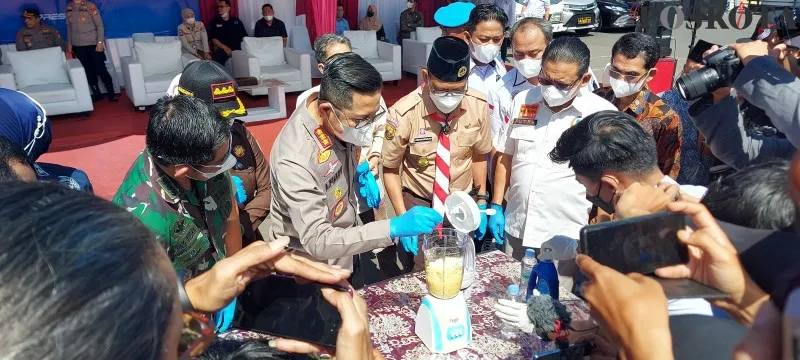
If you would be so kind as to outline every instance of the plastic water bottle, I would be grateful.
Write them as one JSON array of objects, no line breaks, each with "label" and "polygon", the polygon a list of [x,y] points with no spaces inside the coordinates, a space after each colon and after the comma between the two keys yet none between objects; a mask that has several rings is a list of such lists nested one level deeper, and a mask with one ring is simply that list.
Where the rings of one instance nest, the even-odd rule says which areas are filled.
[{"label": "plastic water bottle", "polygon": [[536,254],[534,249],[526,249],[524,258],[521,261],[521,271],[520,290],[520,294],[526,294],[525,300],[527,300],[527,291],[529,279],[532,271],[537,262],[536,258]]},{"label": "plastic water bottle", "polygon": [[526,295],[526,299],[530,297],[534,289],[538,290],[541,295],[548,295],[557,300],[559,297],[559,283],[558,272],[552,259],[546,259],[539,262],[534,266],[529,281]]},{"label": "plastic water bottle", "polygon": [[[510,339],[514,337],[517,333],[517,329],[514,325],[503,323],[501,323],[501,336],[506,339]],[[515,302],[519,302],[520,289],[518,284],[513,284],[508,286],[507,293],[507,299]]]}]

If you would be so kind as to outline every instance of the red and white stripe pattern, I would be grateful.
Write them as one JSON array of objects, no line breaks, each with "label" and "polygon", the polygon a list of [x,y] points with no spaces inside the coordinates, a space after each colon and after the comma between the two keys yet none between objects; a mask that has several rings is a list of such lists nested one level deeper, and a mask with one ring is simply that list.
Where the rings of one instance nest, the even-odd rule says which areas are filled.
[{"label": "red and white stripe pattern", "polygon": [[443,130],[448,127],[447,123],[443,121],[438,121],[442,126],[442,130],[439,135],[438,144],[435,162],[435,174],[433,190],[432,207],[437,212],[443,217],[445,213],[445,200],[449,194],[450,171],[451,157],[449,135]]}]

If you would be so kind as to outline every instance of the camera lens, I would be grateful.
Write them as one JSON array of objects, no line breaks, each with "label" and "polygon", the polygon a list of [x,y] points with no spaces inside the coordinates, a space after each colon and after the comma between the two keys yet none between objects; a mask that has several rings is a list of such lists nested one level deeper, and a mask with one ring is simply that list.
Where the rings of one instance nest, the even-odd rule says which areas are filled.
[{"label": "camera lens", "polygon": [[720,87],[720,80],[719,75],[714,68],[707,67],[689,73],[682,76],[677,80],[676,85],[681,97],[687,101],[696,99],[716,90]]}]

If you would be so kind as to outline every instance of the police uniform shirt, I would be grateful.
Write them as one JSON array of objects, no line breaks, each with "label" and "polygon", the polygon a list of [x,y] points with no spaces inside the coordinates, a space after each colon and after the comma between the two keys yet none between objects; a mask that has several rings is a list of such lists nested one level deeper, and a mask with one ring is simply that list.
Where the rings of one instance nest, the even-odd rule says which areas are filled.
[{"label": "police uniform shirt", "polygon": [[486,95],[492,90],[502,85],[503,81],[503,77],[507,72],[503,61],[498,58],[493,61],[489,64],[478,66],[470,57],[470,73],[468,79],[468,86],[482,92]]},{"label": "police uniform shirt", "polygon": [[199,51],[207,53],[210,51],[208,43],[208,36],[205,27],[202,22],[198,21],[191,25],[181,23],[178,27],[178,36],[182,44],[182,52],[194,55]]},{"label": "police uniform shirt", "polygon": [[64,48],[64,41],[59,32],[51,26],[42,24],[34,28],[23,28],[18,32],[16,40],[16,47],[17,51],[35,50],[58,46]]},{"label": "police uniform shirt", "polygon": [[338,265],[345,269],[352,269],[352,255],[393,245],[389,232],[389,220],[373,222],[362,226],[357,226],[356,199],[354,184],[356,165],[356,147],[342,142],[324,130],[308,111],[307,105],[316,99],[319,94],[313,94],[303,105],[297,108],[277,137],[270,155],[272,198],[270,215],[271,229],[267,237],[270,241],[289,238],[291,247],[298,250],[302,255],[318,261],[325,261],[331,265]]},{"label": "police uniform shirt", "polygon": [[471,191],[473,183],[472,168],[472,154],[486,155],[492,150],[488,114],[488,105],[483,94],[470,88],[459,106],[448,119],[440,113],[428,95],[420,88],[399,100],[390,108],[382,154],[384,166],[390,168],[401,168],[402,186],[419,197],[432,198],[439,133],[443,130],[439,120],[449,120],[450,134],[450,191]]},{"label": "police uniform shirt", "polygon": [[492,139],[496,139],[509,122],[510,118],[511,106],[514,96],[523,91],[534,88],[534,86],[515,68],[502,77],[502,84],[487,94],[490,114]]},{"label": "police uniform shirt", "polygon": [[77,4],[70,0],[66,7],[66,15],[68,43],[74,46],[95,46],[100,42],[104,41],[104,26],[97,7],[95,4],[89,1],[82,1]]},{"label": "police uniform shirt", "polygon": [[579,92],[570,106],[554,114],[544,103],[539,86],[519,93],[513,100],[511,118],[508,126],[495,143],[496,151],[513,156],[509,186],[505,197],[507,201],[505,230],[511,236],[523,239],[523,246],[537,248],[554,236],[561,235],[577,239],[580,228],[586,225],[591,204],[585,199],[586,188],[576,181],[574,171],[565,164],[554,164],[548,156],[564,131],[588,115],[604,110],[617,110],[612,104],[600,97],[591,93]]}]

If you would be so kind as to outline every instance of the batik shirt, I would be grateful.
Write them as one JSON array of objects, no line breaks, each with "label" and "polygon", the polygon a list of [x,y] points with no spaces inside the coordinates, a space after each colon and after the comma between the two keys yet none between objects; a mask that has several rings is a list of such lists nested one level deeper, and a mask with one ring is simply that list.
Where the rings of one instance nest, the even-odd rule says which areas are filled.
[{"label": "batik shirt", "polygon": [[224,239],[226,222],[232,211],[232,187],[230,176],[227,172],[203,182],[192,180],[192,190],[184,189],[157,166],[146,149],[135,161],[114,197],[113,202],[123,207],[138,218],[155,234],[156,238],[165,249],[175,268],[183,270],[185,279],[196,276],[211,268],[216,262],[225,257],[225,246]]}]

